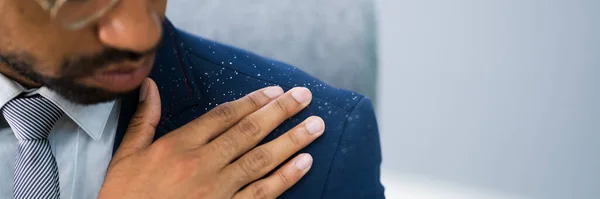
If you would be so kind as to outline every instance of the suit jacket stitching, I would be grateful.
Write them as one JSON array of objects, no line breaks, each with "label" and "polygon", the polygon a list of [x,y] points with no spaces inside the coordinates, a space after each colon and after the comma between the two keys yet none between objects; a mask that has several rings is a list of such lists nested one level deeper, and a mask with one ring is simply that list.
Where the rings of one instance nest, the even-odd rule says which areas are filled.
[{"label": "suit jacket stitching", "polygon": [[340,151],[341,144],[340,143],[342,139],[342,138],[347,130],[348,118],[352,116],[352,115],[356,109],[358,107],[364,102],[366,98],[362,97],[358,102],[352,109],[352,110],[348,116],[346,116],[346,118],[344,122],[344,127],[342,132],[341,132],[339,137],[337,141],[337,147],[333,155],[332,161],[330,165],[329,171],[327,172],[329,175],[326,180],[324,186],[324,188],[322,194],[320,198],[324,198],[327,191],[329,181],[331,173],[332,173],[334,162],[338,152]]},{"label": "suit jacket stitching", "polygon": [[[247,74],[242,71],[238,71],[222,65],[215,63],[210,60],[203,57],[204,56],[199,55],[192,51],[192,52],[186,50],[190,55],[195,56],[195,57],[206,61],[214,65],[219,66],[226,69],[230,71],[235,71],[241,74],[245,75],[254,79],[270,83],[272,84],[284,86],[289,88],[293,88],[293,86],[272,82],[271,81],[259,78],[252,75]],[[345,107],[333,102],[332,101],[321,98],[318,96],[313,96],[314,98],[318,98],[324,101],[330,102],[333,105],[347,112],[353,111],[356,104],[361,101],[359,100],[348,109],[345,108]],[[360,95],[358,95],[362,98],[364,96]]]}]

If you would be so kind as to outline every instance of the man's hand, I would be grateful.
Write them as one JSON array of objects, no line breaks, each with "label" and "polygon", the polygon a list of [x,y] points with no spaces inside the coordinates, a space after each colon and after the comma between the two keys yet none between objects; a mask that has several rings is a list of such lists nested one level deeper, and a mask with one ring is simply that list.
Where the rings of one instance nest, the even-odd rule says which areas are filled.
[{"label": "man's hand", "polygon": [[99,195],[100,199],[175,198],[275,198],[300,180],[308,171],[312,164],[312,157],[308,154],[302,154],[296,157],[266,178],[262,178],[295,153],[313,141],[324,132],[324,123],[321,118],[312,117],[269,143],[255,147],[262,139],[284,121],[306,107],[313,97],[307,88],[295,88],[284,94],[280,87],[270,87],[252,93],[241,99],[221,105],[197,119],[170,133],[153,143],[155,128],[159,121],[161,109],[159,93],[156,84],[148,78],[143,84],[140,94],[140,105],[118,150],[110,163],[104,183]]}]

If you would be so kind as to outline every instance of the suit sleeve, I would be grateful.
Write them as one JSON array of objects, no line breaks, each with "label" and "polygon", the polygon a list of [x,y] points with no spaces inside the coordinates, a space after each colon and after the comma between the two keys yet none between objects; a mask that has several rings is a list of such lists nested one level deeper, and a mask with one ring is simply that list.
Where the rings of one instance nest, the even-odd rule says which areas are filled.
[{"label": "suit sleeve", "polygon": [[336,199],[341,198],[348,199],[359,198],[374,199],[385,198],[384,193],[384,189],[380,181],[380,168],[382,159],[379,133],[376,118],[371,101],[367,98],[363,98],[356,106],[346,120],[345,129],[340,141],[334,157],[323,196],[324,199]]}]

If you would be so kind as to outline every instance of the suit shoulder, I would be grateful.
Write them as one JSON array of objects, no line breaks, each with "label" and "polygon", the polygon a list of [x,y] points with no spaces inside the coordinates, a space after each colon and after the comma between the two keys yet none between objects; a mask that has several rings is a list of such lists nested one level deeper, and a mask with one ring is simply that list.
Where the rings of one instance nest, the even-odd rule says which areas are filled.
[{"label": "suit shoulder", "polygon": [[223,69],[233,71],[237,74],[244,75],[250,78],[251,82],[260,85],[278,85],[287,90],[296,87],[308,87],[313,93],[314,98],[322,103],[335,105],[343,109],[348,112],[352,111],[359,101],[365,98],[363,95],[350,91],[334,87],[312,76],[298,68],[282,62],[267,58],[251,52],[214,41],[202,38],[183,31],[179,31],[182,42],[181,47],[189,54],[191,59],[195,59],[204,63],[196,67],[205,67],[208,65],[214,67],[219,67]]},{"label": "suit shoulder", "polygon": [[[176,105],[186,108],[179,114],[174,114],[169,119],[170,124],[175,127],[181,126],[219,105],[236,99],[256,90],[267,86],[278,85],[286,90],[296,87],[307,87],[313,92],[313,101],[309,106],[296,115],[288,119],[265,137],[261,144],[271,141],[298,125],[307,118],[311,116],[320,116],[327,125],[326,132],[317,140],[310,145],[302,149],[301,153],[313,154],[314,160],[320,160],[318,164],[295,186],[284,193],[280,198],[348,198],[336,196],[351,196],[361,189],[358,185],[369,179],[378,179],[376,168],[379,164],[375,141],[378,141],[377,126],[370,101],[364,96],[354,92],[334,87],[318,79],[291,65],[264,57],[257,54],[196,36],[179,30],[174,41],[174,48],[178,48],[183,58],[184,68],[193,92],[199,92],[201,97],[194,100],[198,105],[186,106]],[[345,185],[351,185],[352,189],[340,192]]]}]

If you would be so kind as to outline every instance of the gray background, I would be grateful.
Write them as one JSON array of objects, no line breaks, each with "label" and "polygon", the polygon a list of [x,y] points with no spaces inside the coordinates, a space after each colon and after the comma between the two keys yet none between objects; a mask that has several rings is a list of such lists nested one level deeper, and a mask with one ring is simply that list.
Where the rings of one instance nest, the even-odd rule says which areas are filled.
[{"label": "gray background", "polygon": [[563,199],[600,199],[600,42],[600,0],[378,0],[380,27],[379,115],[383,143],[385,168],[406,175],[417,175],[472,187],[520,195],[532,198]]},{"label": "gray background", "polygon": [[[374,79],[378,73],[377,100],[384,155],[384,177],[388,191],[388,197],[395,198],[400,195],[406,198],[536,198],[561,199],[566,198],[589,199],[600,198],[600,95],[598,75],[600,71],[600,0],[376,0],[378,26],[373,24],[372,1],[364,0],[176,0],[171,0],[168,14],[176,23],[191,31],[206,37],[233,44],[298,66],[338,86],[355,89],[374,97]],[[485,194],[445,194],[458,189]],[[423,193],[409,194],[417,183]],[[444,187],[432,186],[433,182],[444,182]],[[378,48],[373,41],[377,29]],[[442,193],[435,197],[425,193]],[[375,74],[375,62],[379,68]]]},{"label": "gray background", "polygon": [[376,45],[374,3],[370,0],[208,0],[171,0],[168,7],[168,15],[179,27],[207,38],[250,50],[261,55],[283,61],[298,67],[336,86],[351,89],[375,99],[376,60]]}]

